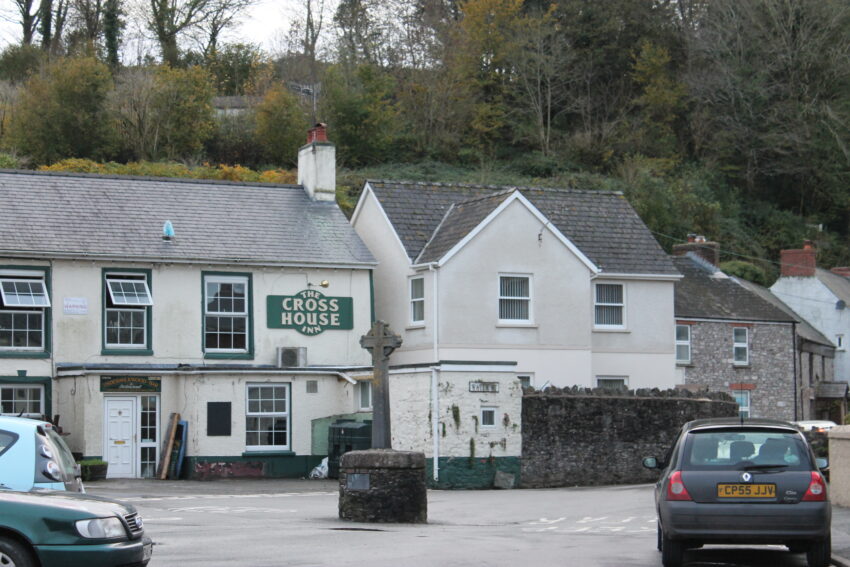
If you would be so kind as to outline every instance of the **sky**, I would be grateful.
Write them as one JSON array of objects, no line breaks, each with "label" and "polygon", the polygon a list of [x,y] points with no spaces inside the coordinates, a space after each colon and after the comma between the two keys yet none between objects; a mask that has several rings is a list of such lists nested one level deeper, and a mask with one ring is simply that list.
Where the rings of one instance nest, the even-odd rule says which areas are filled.
[{"label": "sky", "polygon": [[[235,28],[224,40],[229,41],[243,41],[258,44],[267,51],[273,52],[281,45],[281,38],[294,14],[298,13],[302,0],[254,0],[255,4],[240,18],[240,23]],[[20,26],[14,22],[15,16],[12,0],[0,0],[0,50],[9,44],[19,43],[21,38]],[[333,4],[333,0],[325,0],[325,4],[329,7]]]}]

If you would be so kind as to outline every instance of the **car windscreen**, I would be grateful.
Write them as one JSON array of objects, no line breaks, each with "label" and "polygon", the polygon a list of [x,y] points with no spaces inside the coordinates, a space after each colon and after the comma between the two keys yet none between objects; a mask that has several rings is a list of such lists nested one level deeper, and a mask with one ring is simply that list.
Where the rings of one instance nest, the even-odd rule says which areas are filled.
[{"label": "car windscreen", "polygon": [[0,456],[4,453],[15,444],[19,437],[18,434],[8,431],[4,430],[0,430]]},{"label": "car windscreen", "polygon": [[739,428],[732,430],[707,430],[691,432],[683,448],[682,463],[682,470],[715,470],[728,469],[743,470],[757,468],[781,468],[787,470],[810,470],[811,466],[808,448],[803,438],[797,433],[788,431],[763,429],[744,429]]}]

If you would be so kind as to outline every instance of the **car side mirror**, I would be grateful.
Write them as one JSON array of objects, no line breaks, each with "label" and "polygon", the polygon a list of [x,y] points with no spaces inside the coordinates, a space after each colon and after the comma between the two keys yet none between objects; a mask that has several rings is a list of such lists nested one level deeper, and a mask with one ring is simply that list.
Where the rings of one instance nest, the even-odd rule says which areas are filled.
[{"label": "car side mirror", "polygon": [[643,459],[642,463],[645,468],[652,469],[658,469],[659,467],[658,459],[655,457],[647,457]]},{"label": "car side mirror", "polygon": [[829,467],[829,462],[827,458],[819,457],[820,458],[816,458],[816,466],[821,470],[827,470]]}]

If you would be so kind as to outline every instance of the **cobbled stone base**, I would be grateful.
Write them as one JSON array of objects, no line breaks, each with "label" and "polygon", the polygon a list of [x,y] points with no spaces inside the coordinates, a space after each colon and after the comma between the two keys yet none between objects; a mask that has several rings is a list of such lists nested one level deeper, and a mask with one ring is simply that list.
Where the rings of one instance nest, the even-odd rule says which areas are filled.
[{"label": "cobbled stone base", "polygon": [[339,480],[339,517],[345,520],[376,523],[427,523],[427,497],[424,453],[381,449],[372,449],[363,451],[350,451],[341,457]]}]

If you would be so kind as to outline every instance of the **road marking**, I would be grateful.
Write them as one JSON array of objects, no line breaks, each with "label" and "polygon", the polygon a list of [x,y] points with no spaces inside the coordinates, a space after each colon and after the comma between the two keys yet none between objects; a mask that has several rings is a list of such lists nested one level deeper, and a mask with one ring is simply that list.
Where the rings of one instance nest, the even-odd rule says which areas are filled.
[{"label": "road marking", "polygon": [[122,497],[115,495],[109,495],[110,497],[123,502],[144,502],[173,501],[194,500],[198,499],[207,500],[218,500],[244,498],[246,499],[267,498],[281,498],[296,497],[338,496],[338,492],[298,492],[296,493],[243,494],[208,494],[148,497],[144,496]]},{"label": "road marking", "polygon": [[194,507],[168,508],[169,512],[185,513],[190,512],[226,514],[246,514],[253,513],[262,514],[285,513],[297,513],[296,509],[282,509],[240,506],[198,506]]},{"label": "road marking", "polygon": [[587,516],[580,519],[569,521],[564,517],[550,520],[546,518],[527,522],[521,531],[537,533],[578,534],[646,534],[655,533],[656,518],[652,516],[639,517],[635,516],[630,516],[622,518],[610,517],[595,517]]}]

